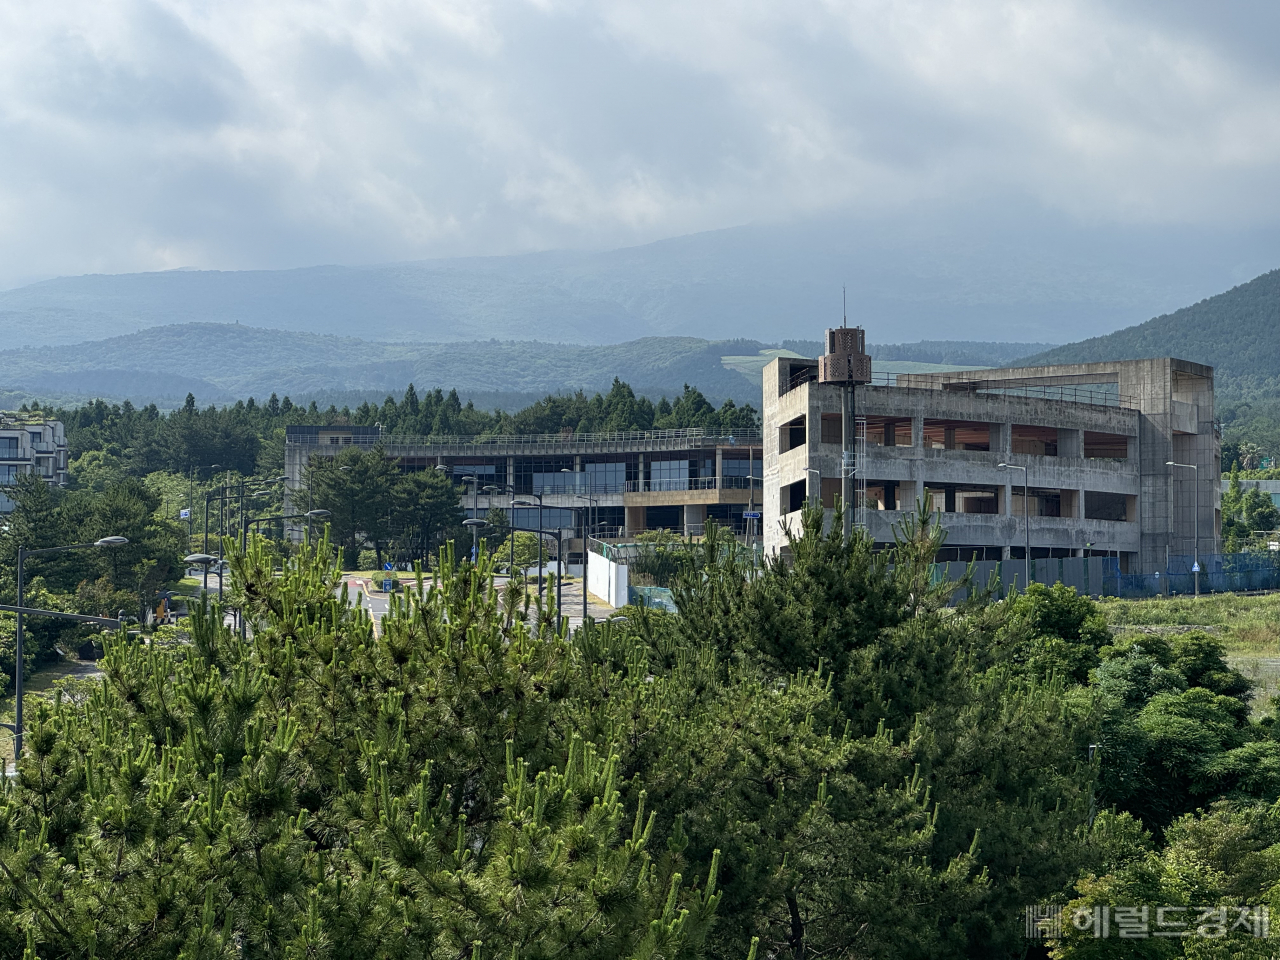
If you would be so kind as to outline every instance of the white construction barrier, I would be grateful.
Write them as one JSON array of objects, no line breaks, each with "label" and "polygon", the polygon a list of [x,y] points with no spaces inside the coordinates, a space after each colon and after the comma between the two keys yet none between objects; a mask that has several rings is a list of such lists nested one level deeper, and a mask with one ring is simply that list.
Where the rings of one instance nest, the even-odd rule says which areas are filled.
[{"label": "white construction barrier", "polygon": [[600,554],[592,551],[588,563],[588,590],[615,608],[626,605],[628,596],[628,567],[624,564],[616,563]]}]

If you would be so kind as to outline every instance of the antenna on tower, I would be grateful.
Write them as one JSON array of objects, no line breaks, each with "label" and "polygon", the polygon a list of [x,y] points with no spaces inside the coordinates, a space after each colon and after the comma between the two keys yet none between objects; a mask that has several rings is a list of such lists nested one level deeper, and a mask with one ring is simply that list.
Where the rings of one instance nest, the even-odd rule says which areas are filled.
[{"label": "antenna on tower", "polygon": [[842,312],[843,318],[842,323],[842,327],[847,327],[847,287],[842,284]]}]

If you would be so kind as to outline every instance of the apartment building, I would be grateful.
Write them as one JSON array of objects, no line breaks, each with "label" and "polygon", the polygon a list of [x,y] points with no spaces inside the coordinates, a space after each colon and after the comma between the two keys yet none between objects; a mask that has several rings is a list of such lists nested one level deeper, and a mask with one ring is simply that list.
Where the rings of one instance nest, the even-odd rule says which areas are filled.
[{"label": "apartment building", "polygon": [[1213,368],[1173,358],[916,375],[874,374],[868,357],[865,373],[836,382],[826,375],[826,358],[779,358],[766,366],[763,391],[764,457],[763,523],[765,551],[786,550],[785,526],[800,529],[800,510],[808,498],[820,498],[829,516],[842,490],[852,490],[855,520],[880,544],[893,543],[895,525],[923,503],[937,513],[949,536],[942,560],[996,560],[1025,557],[1028,527],[1032,559],[1089,555],[1117,557],[1124,572],[1147,573],[1165,569],[1170,555],[1192,556],[1198,531],[1200,555],[1218,552],[1220,525],[1220,439],[1213,412]]},{"label": "apartment building", "polygon": [[8,513],[14,509],[14,503],[5,493],[5,488],[13,485],[21,474],[35,474],[51,485],[65,484],[67,480],[67,448],[63,423],[24,413],[0,413],[0,513]]},{"label": "apartment building", "polygon": [[515,527],[538,528],[539,507],[511,506],[512,499],[541,497],[541,527],[571,539],[570,554],[581,554],[583,531],[601,539],[631,536],[646,530],[663,529],[699,536],[710,519],[743,535],[759,532],[758,522],[744,515],[759,511],[762,480],[762,442],[758,430],[731,436],[710,436],[700,429],[660,430],[629,433],[475,437],[414,437],[386,435],[378,427],[299,426],[286,429],[287,512],[305,504],[306,467],[317,457],[332,457],[353,445],[370,449],[377,445],[405,471],[444,469],[464,488],[461,504],[468,517],[484,517],[491,507],[502,507]]}]

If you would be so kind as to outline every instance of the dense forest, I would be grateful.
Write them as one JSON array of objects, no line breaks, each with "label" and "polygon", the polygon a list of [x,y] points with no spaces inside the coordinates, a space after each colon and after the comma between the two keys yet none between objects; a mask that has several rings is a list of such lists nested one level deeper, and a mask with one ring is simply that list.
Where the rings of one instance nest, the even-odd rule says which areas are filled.
[{"label": "dense forest", "polygon": [[749,405],[739,406],[729,399],[715,408],[698,389],[687,385],[672,401],[662,397],[657,403],[637,394],[628,384],[616,379],[608,393],[551,395],[515,413],[483,410],[461,401],[457,391],[432,390],[420,396],[411,383],[399,401],[389,395],[381,404],[362,403],[354,409],[295,405],[287,395],[282,401],[274,392],[264,404],[253,398],[230,405],[199,407],[191,394],[180,409],[165,413],[153,404],[138,409],[127,401],[113,405],[99,399],[78,407],[49,409],[44,412],[65,424],[72,461],[98,451],[125,475],[141,477],[160,470],[208,478],[214,465],[243,474],[278,472],[283,462],[284,429],[290,425],[321,424],[379,425],[386,434],[425,436],[475,436],[565,432],[588,433],[697,427],[723,435],[759,429],[758,413]]},{"label": "dense forest", "polygon": [[[29,751],[0,795],[0,958],[388,957],[741,960],[1175,957],[1264,958],[1256,911],[1280,884],[1280,744],[1272,708],[1251,716],[1251,686],[1207,633],[1116,639],[1092,602],[1061,586],[944,608],[955,584],[934,581],[930,566],[941,535],[926,522],[909,526],[890,553],[821,533],[816,509],[791,542],[792,561],[754,570],[714,532],[687,556],[674,590],[678,614],[626,608],[627,619],[569,630],[530,593],[495,583],[491,558],[460,564],[446,546],[436,572],[394,605],[379,627],[341,599],[327,541],[284,562],[263,541],[234,556],[230,604],[246,612],[247,640],[225,627],[220,610],[197,607],[187,643],[143,647],[122,637],[107,640],[103,681],[74,683],[33,713]],[[1194,938],[1134,941],[1090,932],[1099,907],[1164,904],[1200,933]],[[1028,940],[1026,908],[1064,909],[1060,940]]]}]

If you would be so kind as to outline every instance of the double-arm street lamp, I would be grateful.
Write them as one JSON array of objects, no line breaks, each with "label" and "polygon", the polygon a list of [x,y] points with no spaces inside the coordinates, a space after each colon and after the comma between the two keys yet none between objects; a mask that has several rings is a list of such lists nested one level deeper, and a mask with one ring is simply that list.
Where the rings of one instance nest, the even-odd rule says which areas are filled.
[{"label": "double-arm street lamp", "polygon": [[538,594],[541,599],[543,595],[543,567],[544,569],[542,532],[543,526],[543,499],[541,494],[535,493],[523,494],[521,499],[513,499],[511,503],[513,510],[517,506],[534,507],[533,501],[525,498],[530,497],[535,498],[538,509]]},{"label": "double-arm street lamp", "polygon": [[[15,761],[22,755],[23,741],[23,668],[24,646],[24,609],[23,605],[24,567],[26,558],[79,549],[104,548],[126,545],[129,541],[123,536],[108,536],[92,542],[29,550],[19,545],[17,556],[16,581],[15,682]],[[111,622],[101,618],[84,618],[94,622]],[[40,611],[41,614],[59,616],[54,612]]]},{"label": "double-arm street lamp", "polygon": [[1200,566],[1198,560],[1199,537],[1198,533],[1199,511],[1199,500],[1198,465],[1178,463],[1173,461],[1167,461],[1166,465],[1173,467],[1189,469],[1193,469],[1194,511],[1194,533],[1195,543],[1193,551],[1194,594],[1198,599],[1199,593],[1199,580]]},{"label": "double-arm street lamp", "polygon": [[1024,500],[1025,542],[1025,575],[1024,592],[1031,584],[1030,566],[1030,539],[1029,526],[1030,510],[1028,484],[1028,467],[1007,463],[1001,463],[997,466],[1001,468],[1020,470],[1024,472]]}]

